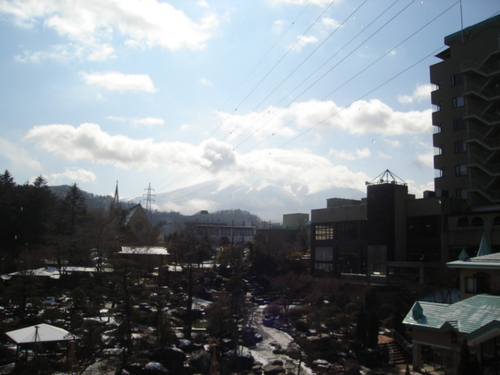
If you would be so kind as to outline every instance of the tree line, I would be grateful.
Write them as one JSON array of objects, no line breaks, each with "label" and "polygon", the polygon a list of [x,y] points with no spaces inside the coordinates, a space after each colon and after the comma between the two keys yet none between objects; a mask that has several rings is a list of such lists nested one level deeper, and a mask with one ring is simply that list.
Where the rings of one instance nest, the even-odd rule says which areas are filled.
[{"label": "tree line", "polygon": [[55,195],[43,177],[39,176],[31,183],[17,184],[7,169],[0,177],[0,273],[8,273],[40,266],[48,262],[61,268],[69,264],[79,266],[90,266],[103,261],[108,252],[118,249],[121,244],[135,245],[138,241],[125,226],[126,210],[122,210],[120,205],[112,203],[109,208],[99,207],[89,209],[84,193],[76,183],[68,187],[64,195]]}]

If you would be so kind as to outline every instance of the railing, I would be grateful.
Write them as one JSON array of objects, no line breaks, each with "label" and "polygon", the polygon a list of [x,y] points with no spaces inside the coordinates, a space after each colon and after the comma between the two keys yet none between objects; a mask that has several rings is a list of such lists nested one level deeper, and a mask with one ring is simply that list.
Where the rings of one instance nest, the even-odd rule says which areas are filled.
[{"label": "railing", "polygon": [[477,95],[482,97],[487,100],[491,100],[500,97],[500,86],[485,89],[483,83],[483,85],[471,82],[466,80],[464,87],[465,87],[464,94],[464,95],[468,93],[474,93]]},{"label": "railing", "polygon": [[483,144],[492,149],[500,148],[500,137],[498,138],[485,138],[484,134],[481,133],[476,131],[471,130],[470,132],[469,130],[469,138],[470,140],[474,139],[478,142]]},{"label": "railing", "polygon": [[465,117],[473,117],[473,116],[478,118],[489,125],[492,125],[496,123],[500,122],[500,113],[484,113],[484,109],[479,108],[477,107],[469,106]]},{"label": "railing", "polygon": [[481,183],[477,181],[472,181],[471,184],[471,190],[476,190],[490,200],[494,202],[496,202],[500,201],[500,192],[486,189],[483,188],[484,184]]},{"label": "railing", "polygon": [[412,351],[413,345],[409,342],[400,334],[396,331],[392,331],[392,335],[394,340],[407,352],[411,354],[412,354]]},{"label": "railing", "polygon": [[500,165],[488,163],[484,163],[484,156],[471,156],[470,159],[469,164],[474,165],[476,165],[480,167],[487,172],[488,172],[493,175],[500,175]]},{"label": "railing", "polygon": [[487,74],[494,73],[500,69],[500,62],[496,62],[492,64],[484,65],[488,58],[494,54],[498,53],[500,47],[498,42],[497,42],[488,47],[491,51],[474,60],[464,61],[460,63],[460,67],[461,71],[470,70],[475,70],[482,73]]}]

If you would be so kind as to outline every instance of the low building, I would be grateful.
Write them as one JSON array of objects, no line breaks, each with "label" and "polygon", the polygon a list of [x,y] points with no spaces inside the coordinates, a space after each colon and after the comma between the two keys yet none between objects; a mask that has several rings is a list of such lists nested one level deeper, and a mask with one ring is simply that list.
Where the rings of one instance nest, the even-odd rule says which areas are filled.
[{"label": "low building", "polygon": [[[496,295],[500,295],[500,253],[486,254],[470,258],[464,249],[459,260],[448,262],[447,267],[460,270],[460,294],[462,299],[468,298],[477,294],[486,293]],[[483,240],[480,250],[487,247],[484,243],[487,241]],[[497,313],[500,315],[500,311]]]},{"label": "low building", "polygon": [[138,265],[152,273],[156,270],[162,269],[163,267],[167,266],[169,254],[165,247],[137,246],[139,247],[122,246],[120,252],[119,250],[118,255],[125,259],[130,259],[137,263]]},{"label": "low building", "polygon": [[483,369],[484,373],[493,374],[500,374],[500,296],[480,294],[452,304],[419,301],[415,303],[410,311],[402,322],[412,330],[413,358],[413,367],[415,371],[421,368],[424,354],[428,356],[427,360],[442,366],[446,373],[455,374],[460,360],[460,353],[462,345],[467,344],[472,355],[476,357]]}]

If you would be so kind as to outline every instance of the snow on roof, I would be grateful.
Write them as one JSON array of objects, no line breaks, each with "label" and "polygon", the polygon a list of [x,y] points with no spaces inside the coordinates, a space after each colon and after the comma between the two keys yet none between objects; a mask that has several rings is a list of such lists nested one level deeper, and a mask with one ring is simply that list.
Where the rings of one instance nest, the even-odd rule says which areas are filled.
[{"label": "snow on roof", "polygon": [[[82,273],[93,273],[97,272],[97,267],[88,267],[66,266],[62,267],[61,272],[59,271],[57,267],[49,266],[40,268],[10,273],[8,276],[30,276],[45,277],[49,277],[53,279],[60,279],[61,274]],[[110,272],[113,270],[110,268],[104,268],[101,272]]]},{"label": "snow on roof", "polygon": [[153,255],[169,255],[169,254],[166,248],[162,247],[127,247],[123,246],[120,251],[119,254],[124,254]]},{"label": "snow on roof", "polygon": [[500,253],[495,253],[469,258],[468,259],[463,257],[459,260],[446,263],[447,266],[451,268],[471,268],[496,269],[500,269]]},{"label": "snow on roof", "polygon": [[414,306],[407,315],[403,321],[404,324],[412,327],[442,331],[452,328],[460,333],[471,334],[490,324],[497,326],[500,321],[499,310],[500,312],[500,296],[496,296],[484,294],[480,294],[452,304],[448,304],[420,301],[416,302]]},{"label": "snow on roof", "polygon": [[8,332],[5,334],[8,336],[17,344],[21,344],[39,342],[48,342],[67,341],[77,339],[79,338],[68,331],[58,327],[53,326],[48,324],[43,323],[40,324],[24,328]]}]

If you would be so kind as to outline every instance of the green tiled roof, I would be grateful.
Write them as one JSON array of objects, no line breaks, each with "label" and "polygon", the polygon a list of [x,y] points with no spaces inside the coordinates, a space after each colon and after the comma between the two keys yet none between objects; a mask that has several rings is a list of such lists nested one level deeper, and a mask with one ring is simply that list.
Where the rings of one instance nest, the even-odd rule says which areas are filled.
[{"label": "green tiled roof", "polygon": [[403,323],[411,327],[433,330],[445,331],[451,328],[460,333],[471,334],[488,325],[498,326],[500,322],[500,296],[482,294],[471,297],[453,304],[447,304],[422,301],[416,302],[403,321]]},{"label": "green tiled roof", "polygon": [[480,269],[478,268],[489,269],[500,269],[500,253],[494,253],[490,254],[468,258],[461,255],[461,260],[453,261],[446,264],[449,268],[475,268]]}]

